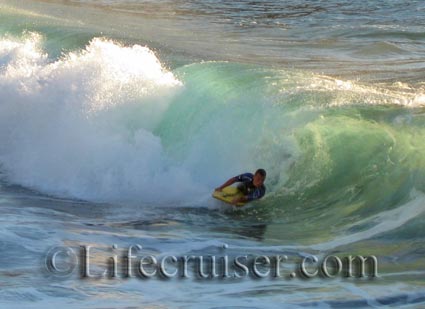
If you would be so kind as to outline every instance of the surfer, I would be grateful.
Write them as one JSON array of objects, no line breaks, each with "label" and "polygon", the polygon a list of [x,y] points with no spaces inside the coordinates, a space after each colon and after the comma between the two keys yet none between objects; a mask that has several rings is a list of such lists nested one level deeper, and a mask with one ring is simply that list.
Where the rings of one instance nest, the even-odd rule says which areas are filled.
[{"label": "surfer", "polygon": [[250,173],[244,173],[237,176],[233,177],[228,180],[221,186],[215,189],[216,191],[220,191],[224,188],[231,185],[236,182],[241,182],[237,187],[242,193],[243,191],[244,196],[237,198],[232,199],[232,204],[243,203],[249,202],[254,200],[259,199],[264,196],[266,189],[264,183],[266,176],[266,171],[263,169],[258,169],[254,174]]}]

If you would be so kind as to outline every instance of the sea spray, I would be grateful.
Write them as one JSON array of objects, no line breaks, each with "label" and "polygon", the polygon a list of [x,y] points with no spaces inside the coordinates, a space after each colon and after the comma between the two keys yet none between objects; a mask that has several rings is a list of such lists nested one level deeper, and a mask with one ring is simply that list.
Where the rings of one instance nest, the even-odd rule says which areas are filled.
[{"label": "sea spray", "polygon": [[2,100],[0,106],[0,118],[1,134],[0,159],[10,181],[52,194],[70,196],[85,199],[107,200],[124,199],[141,199],[146,202],[156,200],[162,191],[168,191],[163,200],[176,201],[197,188],[186,171],[170,162],[163,152],[160,139],[151,132],[170,102],[170,98],[181,88],[181,83],[163,67],[153,52],[146,47],[138,46],[125,47],[105,39],[93,39],[84,50],[70,53],[55,61],[50,61],[42,49],[42,37],[37,34],[28,34],[20,39],[4,39],[0,41],[0,96]]}]

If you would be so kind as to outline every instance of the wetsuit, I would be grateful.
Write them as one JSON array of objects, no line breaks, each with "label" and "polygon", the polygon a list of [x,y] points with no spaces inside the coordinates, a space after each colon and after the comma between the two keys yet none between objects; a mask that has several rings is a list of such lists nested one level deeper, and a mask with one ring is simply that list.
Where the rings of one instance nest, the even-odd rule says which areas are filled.
[{"label": "wetsuit", "polygon": [[259,199],[264,196],[266,189],[264,185],[263,185],[259,187],[255,187],[253,183],[253,179],[254,175],[251,173],[245,173],[239,175],[235,177],[237,182],[242,182],[237,187],[239,190],[243,192],[243,194],[247,196],[248,201],[253,201],[251,200]]}]

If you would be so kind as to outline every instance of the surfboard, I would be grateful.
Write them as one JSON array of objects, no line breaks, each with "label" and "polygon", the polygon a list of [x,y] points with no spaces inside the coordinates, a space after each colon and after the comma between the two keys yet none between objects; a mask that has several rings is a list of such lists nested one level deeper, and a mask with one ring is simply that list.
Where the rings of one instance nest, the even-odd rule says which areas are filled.
[{"label": "surfboard", "polygon": [[[221,192],[219,191],[214,191],[212,195],[215,198],[219,200],[229,204],[230,204],[234,205],[231,203],[234,198],[238,198],[244,196],[244,194],[235,187],[229,186],[224,188]],[[243,206],[247,203],[243,203],[242,202],[235,204],[235,206]]]}]

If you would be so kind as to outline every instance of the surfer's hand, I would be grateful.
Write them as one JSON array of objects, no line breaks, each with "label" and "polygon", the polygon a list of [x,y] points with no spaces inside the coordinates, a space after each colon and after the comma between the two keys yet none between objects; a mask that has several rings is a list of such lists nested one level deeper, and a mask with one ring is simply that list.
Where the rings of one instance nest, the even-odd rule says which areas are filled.
[{"label": "surfer's hand", "polygon": [[222,188],[220,187],[216,188],[215,191],[217,191],[221,192],[222,190]]}]

